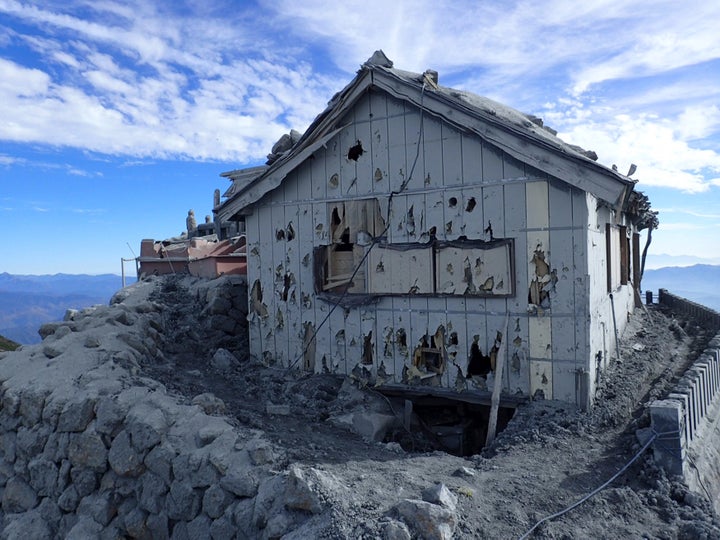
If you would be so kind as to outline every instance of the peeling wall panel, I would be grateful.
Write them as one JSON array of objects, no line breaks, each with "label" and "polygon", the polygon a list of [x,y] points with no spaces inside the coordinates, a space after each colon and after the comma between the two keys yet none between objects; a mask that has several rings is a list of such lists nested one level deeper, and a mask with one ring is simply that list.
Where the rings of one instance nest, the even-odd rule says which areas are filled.
[{"label": "peeling wall panel", "polygon": [[[406,143],[404,148],[406,156],[407,170],[406,174],[409,175],[412,171],[412,178],[409,184],[409,190],[422,188],[426,173],[424,165],[425,159],[425,154],[423,150],[423,140],[419,137],[420,131],[420,115],[419,111],[411,109],[406,109],[405,118],[405,139]],[[417,152],[418,142],[420,145],[419,155]],[[428,119],[427,115],[423,118],[423,122]]]},{"label": "peeling wall panel", "polygon": [[533,181],[525,184],[526,188],[527,214],[527,226],[529,229],[538,228],[545,228],[549,227],[549,213],[548,184],[544,181]]},{"label": "peeling wall panel", "polygon": [[527,252],[527,236],[525,232],[527,225],[525,183],[509,183],[505,185],[504,210],[505,235],[515,239],[515,296],[507,300],[511,312],[522,313],[526,312],[527,306],[527,297],[525,290],[529,283],[528,274],[528,267],[525,263],[524,256]]},{"label": "peeling wall panel", "polygon": [[[409,298],[405,297],[394,297],[391,299],[392,305],[393,326],[396,338],[395,347],[394,369],[396,382],[401,382],[404,368],[411,365],[411,358],[413,343]],[[404,336],[405,343],[400,339]]]},{"label": "peeling wall panel", "polygon": [[472,239],[490,239],[485,235],[484,230],[487,225],[483,212],[483,188],[476,186],[473,187],[466,187],[463,191],[462,209],[463,213],[463,223],[461,233]]},{"label": "peeling wall panel", "polygon": [[460,189],[449,189],[440,194],[442,196],[444,209],[444,216],[441,222],[437,226],[437,235],[439,239],[450,240],[456,240],[459,236],[464,234],[464,227],[463,216],[464,212],[463,197],[463,191]]},{"label": "peeling wall panel", "polygon": [[[483,231],[492,228],[493,238],[506,238],[505,230],[504,199],[504,185],[495,185],[493,186],[485,186],[482,191]],[[490,233],[485,233],[483,238],[490,240]],[[507,216],[508,219],[512,219],[512,216]]]},{"label": "peeling wall panel", "polygon": [[370,124],[371,138],[371,150],[373,174],[372,175],[372,192],[384,197],[391,191],[390,182],[389,141],[390,142],[389,130],[388,107],[388,99],[386,95],[375,92],[370,93],[370,109],[372,116],[372,120]]},{"label": "peeling wall panel", "polygon": [[261,206],[256,209],[259,230],[262,238],[257,247],[261,264],[259,276],[262,288],[263,302],[267,307],[268,316],[261,319],[261,330],[263,341],[262,357],[267,361],[276,362],[277,358],[277,353],[275,337],[275,318],[277,307],[275,303],[274,281],[275,271],[275,263],[273,255],[275,229],[270,208],[266,206]]},{"label": "peeling wall panel", "polygon": [[[275,350],[278,363],[284,366],[288,364],[290,334],[289,329],[292,324],[290,317],[288,302],[282,299],[285,277],[289,270],[289,258],[287,241],[283,238],[271,240],[273,267],[273,280],[272,293],[273,305],[270,309],[270,317],[275,319],[273,331],[275,342]],[[270,207],[272,231],[284,231],[287,220],[285,214],[285,206],[278,204]]]},{"label": "peeling wall panel", "polygon": [[[351,124],[347,128],[343,129],[339,135],[339,144],[337,148],[340,154],[339,158],[340,166],[339,176],[337,183],[337,187],[333,188],[334,182],[330,176],[330,196],[336,198],[340,198],[357,195],[357,185],[358,179],[357,166],[357,162],[348,158],[348,151],[358,143],[355,124]],[[363,146],[364,151],[368,149]]]},{"label": "peeling wall panel", "polygon": [[531,395],[534,395],[536,391],[540,390],[543,392],[545,399],[554,399],[552,386],[553,384],[553,366],[552,362],[544,361],[530,360],[530,368],[531,382],[530,387]]},{"label": "peeling wall panel", "polygon": [[424,173],[422,177],[422,182],[418,182],[416,186],[422,186],[426,188],[435,188],[443,186],[443,163],[447,156],[443,156],[443,132],[441,122],[431,116],[425,115],[423,121],[423,149],[422,153]]},{"label": "peeling wall panel", "polygon": [[[250,354],[254,356],[258,359],[262,359],[262,352],[264,347],[263,338],[261,330],[261,320],[259,316],[251,311],[249,315],[248,325],[249,343]],[[261,278],[261,263],[259,249],[258,250],[259,243],[257,241],[247,244],[247,265],[248,291],[256,281]],[[246,231],[248,239],[257,239],[262,238],[259,228],[259,222],[257,212],[246,219]]]},{"label": "peeling wall panel", "polygon": [[520,391],[526,394],[529,393],[530,387],[529,340],[528,342],[529,330],[529,320],[527,316],[516,315],[514,314],[510,316],[508,336],[508,355],[506,359],[508,366],[508,385],[510,394],[514,394]]},{"label": "peeling wall panel", "polygon": [[433,226],[435,230],[436,237],[442,238],[445,224],[445,205],[443,193],[438,191],[425,194],[424,201],[425,213],[423,225],[420,232],[419,241],[424,242],[429,241],[430,237],[429,232]]},{"label": "peeling wall panel", "polygon": [[360,142],[364,151],[363,155],[354,162],[355,169],[354,173],[355,181],[349,192],[344,192],[347,194],[364,194],[372,191],[372,180],[375,168],[373,166],[373,144],[371,126],[370,122],[372,118],[371,109],[371,99],[369,93],[358,102],[354,108],[355,124],[355,139]]},{"label": "peeling wall panel", "polygon": [[403,103],[395,99],[388,98],[387,103],[388,125],[388,160],[389,178],[391,190],[396,191],[400,189],[408,174],[409,165],[407,159],[407,154],[405,146],[405,109]]}]

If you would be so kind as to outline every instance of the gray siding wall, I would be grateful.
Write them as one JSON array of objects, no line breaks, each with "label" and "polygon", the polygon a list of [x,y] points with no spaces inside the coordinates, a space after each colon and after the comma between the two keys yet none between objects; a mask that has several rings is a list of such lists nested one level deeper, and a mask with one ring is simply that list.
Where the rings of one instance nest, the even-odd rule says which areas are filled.
[{"label": "gray siding wall", "polygon": [[[260,201],[246,221],[248,240],[248,280],[251,292],[250,337],[251,353],[267,362],[349,374],[359,367],[367,343],[371,346],[372,364],[364,365],[374,374],[386,372],[390,382],[401,382],[403,367],[409,365],[415,346],[443,326],[449,363],[439,381],[446,387],[474,386],[465,376],[473,340],[486,355],[509,314],[503,384],[505,392],[528,394],[541,390],[545,396],[584,404],[591,354],[589,328],[591,284],[588,275],[588,202],[583,192],[528,167],[470,134],[462,133],[383,94],[371,93],[361,100],[346,120],[349,126],[290,174],[282,186]],[[314,288],[313,248],[330,244],[328,204],[342,200],[377,198],[384,218],[388,216],[388,196],[405,182],[415,164],[406,190],[392,197],[388,242],[427,242],[429,228],[436,227],[437,240],[475,239],[490,240],[484,229],[491,223],[495,238],[514,239],[515,280],[513,296],[486,298],[466,296],[432,297],[408,296],[383,297],[365,306],[331,311],[333,304],[315,297]],[[544,280],[550,304],[536,309],[528,303],[529,288],[532,280]],[[347,158],[347,151],[360,140],[364,153],[355,161]],[[538,255],[548,264],[549,276],[538,277]],[[304,343],[316,331],[315,342],[303,356]],[[418,151],[421,120],[424,130]]]}]

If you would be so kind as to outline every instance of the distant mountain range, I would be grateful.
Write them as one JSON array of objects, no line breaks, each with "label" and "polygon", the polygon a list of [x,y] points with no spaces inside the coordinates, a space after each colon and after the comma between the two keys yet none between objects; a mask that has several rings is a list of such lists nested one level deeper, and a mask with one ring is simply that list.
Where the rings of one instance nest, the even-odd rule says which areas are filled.
[{"label": "distant mountain range", "polygon": [[649,270],[645,270],[642,282],[642,291],[651,290],[657,297],[658,289],[663,288],[670,292],[709,307],[720,312],[720,265],[697,264],[692,266],[678,267],[668,267]]},{"label": "distant mountain range", "polygon": [[[41,325],[47,322],[62,320],[67,309],[80,309],[99,304],[107,304],[114,293],[122,288],[121,277],[113,274],[97,275],[74,275],[66,274],[44,275],[13,275],[6,273],[0,273],[0,335],[22,344],[31,344],[41,341],[37,331]],[[126,280],[126,285],[135,282],[133,278]]]},{"label": "distant mountain range", "polygon": [[[120,276],[111,274],[93,276],[61,274],[51,275],[13,275],[0,272],[0,335],[20,344],[30,344],[39,342],[38,328],[45,323],[62,319],[67,309],[79,309],[99,304],[107,304],[114,293],[122,287]],[[673,293],[720,311],[720,265],[697,264],[690,266],[677,266],[646,270],[642,284],[643,291],[651,290],[656,298],[659,289],[664,288]],[[128,279],[128,285],[136,280]]]}]

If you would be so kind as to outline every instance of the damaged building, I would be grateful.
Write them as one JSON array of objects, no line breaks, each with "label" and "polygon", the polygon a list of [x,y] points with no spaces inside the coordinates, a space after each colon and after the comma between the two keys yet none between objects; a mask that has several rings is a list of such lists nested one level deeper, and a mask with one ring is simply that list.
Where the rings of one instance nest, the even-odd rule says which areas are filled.
[{"label": "damaged building", "polygon": [[[273,152],[267,166],[224,174],[234,182],[224,201],[215,208],[217,222],[243,223],[247,239],[250,353],[269,363],[308,371],[344,374],[383,388],[417,388],[488,397],[500,375],[504,397],[559,399],[589,408],[600,373],[608,364],[639,294],[639,220],[633,213],[633,180],[595,161],[596,155],[561,141],[541,120],[477,95],[440,86],[436,71],[415,74],[398,69],[378,50],[300,137],[290,137],[290,144]],[[497,360],[501,352],[504,360],[499,374]]]}]

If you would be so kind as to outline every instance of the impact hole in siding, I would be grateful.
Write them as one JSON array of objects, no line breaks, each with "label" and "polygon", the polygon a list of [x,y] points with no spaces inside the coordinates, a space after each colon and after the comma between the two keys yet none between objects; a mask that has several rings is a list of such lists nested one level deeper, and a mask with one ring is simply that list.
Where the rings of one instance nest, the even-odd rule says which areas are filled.
[{"label": "impact hole in siding", "polygon": [[348,150],[347,157],[350,160],[357,161],[364,152],[361,141],[358,140],[355,145]]},{"label": "impact hole in siding", "polygon": [[472,212],[476,206],[476,201],[474,197],[471,197],[468,201],[465,210],[468,212]]},{"label": "impact hole in siding", "polygon": [[474,376],[478,376],[485,377],[491,370],[491,357],[483,354],[476,340],[472,343],[469,357],[466,377],[471,378]]},{"label": "impact hole in siding", "polygon": [[450,197],[448,201],[448,206],[451,208],[453,208],[457,206],[458,200],[456,197]]},{"label": "impact hole in siding", "polygon": [[373,352],[372,335],[372,331],[370,331],[369,334],[363,337],[363,346],[362,363],[366,365],[373,365]]},{"label": "impact hole in siding", "polygon": [[282,229],[277,229],[276,232],[276,240],[280,241],[285,239],[285,231]]},{"label": "impact hole in siding", "polygon": [[292,224],[292,222],[289,222],[286,231],[286,237],[289,242],[295,238],[295,233],[294,228]]}]

